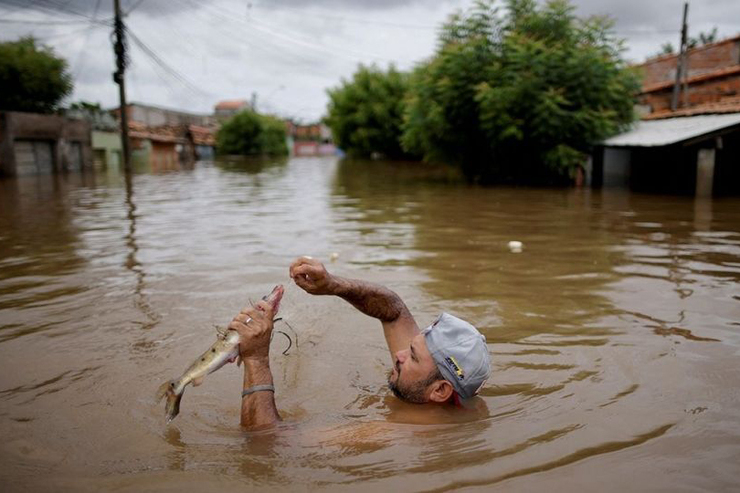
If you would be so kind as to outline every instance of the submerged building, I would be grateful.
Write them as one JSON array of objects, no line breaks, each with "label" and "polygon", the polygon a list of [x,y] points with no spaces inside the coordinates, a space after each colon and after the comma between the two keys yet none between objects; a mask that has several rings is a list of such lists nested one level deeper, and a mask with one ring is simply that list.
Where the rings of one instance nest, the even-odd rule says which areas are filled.
[{"label": "submerged building", "polygon": [[608,139],[595,149],[592,159],[592,186],[624,186],[639,191],[685,194],[695,194],[701,196],[740,194],[740,35],[714,43],[691,49],[687,53],[686,75],[681,82],[677,109],[670,110],[679,62],[679,55],[665,55],[647,61],[638,67],[644,76],[637,109],[643,117],[624,133]]},{"label": "submerged building", "polygon": [[89,123],[85,120],[68,118],[64,116],[56,115],[0,111],[0,175],[19,176],[81,170],[92,166],[91,132]]}]

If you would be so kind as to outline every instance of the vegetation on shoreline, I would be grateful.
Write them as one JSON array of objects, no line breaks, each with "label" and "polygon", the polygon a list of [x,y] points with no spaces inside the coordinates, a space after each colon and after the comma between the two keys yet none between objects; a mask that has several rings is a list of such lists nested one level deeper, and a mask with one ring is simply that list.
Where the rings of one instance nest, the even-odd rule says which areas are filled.
[{"label": "vegetation on shoreline", "polygon": [[223,155],[268,156],[283,156],[289,153],[286,138],[286,130],[284,121],[272,116],[263,115],[251,110],[245,110],[235,115],[221,126],[216,135],[216,146],[218,154]]},{"label": "vegetation on shoreline", "polygon": [[[382,107],[395,105],[400,98],[397,94],[383,99],[381,70],[361,67],[352,81],[344,81],[342,87],[329,91],[330,97],[350,94],[354,97],[350,105],[330,103],[328,121],[340,146],[353,155],[369,156],[376,152],[387,155],[388,141],[399,142],[404,153],[422,156],[427,161],[442,161],[459,167],[470,182],[555,183],[568,181],[583,163],[592,146],[632,122],[634,97],[639,89],[639,77],[621,60],[622,42],[615,37],[610,20],[602,17],[579,19],[567,0],[552,0],[541,6],[533,0],[507,0],[501,11],[492,0],[478,1],[470,10],[452,15],[441,29],[436,54],[409,74],[406,91],[401,102],[402,112],[379,111]],[[386,115],[386,119],[356,117],[357,109]],[[372,135],[387,135],[390,129],[395,135],[375,142],[365,137]],[[404,80],[396,71],[394,77]]]}]

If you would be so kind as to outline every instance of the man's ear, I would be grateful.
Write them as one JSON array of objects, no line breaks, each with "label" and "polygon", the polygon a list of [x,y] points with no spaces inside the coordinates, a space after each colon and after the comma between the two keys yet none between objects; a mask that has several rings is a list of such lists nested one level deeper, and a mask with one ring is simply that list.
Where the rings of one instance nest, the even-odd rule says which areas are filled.
[{"label": "man's ear", "polygon": [[429,401],[433,402],[442,403],[447,401],[453,394],[454,390],[451,384],[446,380],[438,380],[430,385],[431,391],[429,395]]}]

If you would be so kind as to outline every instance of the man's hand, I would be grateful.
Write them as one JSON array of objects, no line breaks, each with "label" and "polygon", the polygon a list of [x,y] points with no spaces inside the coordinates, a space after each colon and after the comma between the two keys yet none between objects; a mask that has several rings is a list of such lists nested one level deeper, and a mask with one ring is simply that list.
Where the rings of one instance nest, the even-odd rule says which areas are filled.
[{"label": "man's hand", "polygon": [[310,257],[299,257],[290,265],[290,276],[298,286],[308,293],[315,295],[321,295],[336,294],[337,279],[329,273],[321,262]]},{"label": "man's hand", "polygon": [[271,335],[273,328],[273,321],[274,313],[271,305],[265,301],[259,301],[256,306],[251,306],[246,308],[239,313],[228,326],[229,329],[237,331],[240,336],[239,351],[242,360],[261,359],[265,359],[269,358],[269,350]]}]

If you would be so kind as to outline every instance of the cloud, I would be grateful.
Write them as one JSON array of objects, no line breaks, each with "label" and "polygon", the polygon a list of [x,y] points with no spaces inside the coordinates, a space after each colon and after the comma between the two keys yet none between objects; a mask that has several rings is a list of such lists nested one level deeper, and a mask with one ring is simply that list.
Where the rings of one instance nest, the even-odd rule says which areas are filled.
[{"label": "cloud", "polygon": [[[47,14],[63,14],[72,18],[92,17],[97,8],[97,19],[113,17],[113,2],[109,0],[70,0],[66,1],[58,0],[40,0],[30,3],[26,0],[0,0],[0,7],[22,11],[30,11]],[[138,15],[143,13],[153,16],[164,16],[199,8],[197,1],[170,1],[144,0],[140,2],[136,0],[121,0],[121,8],[124,13],[128,13],[133,7]]]},{"label": "cloud", "polygon": [[[472,5],[474,0],[232,0],[122,0],[124,12],[136,7],[126,19],[129,28],[159,60],[155,60],[135,42],[129,42],[131,65],[126,73],[129,100],[208,113],[219,99],[248,98],[256,92],[260,109],[312,121],[323,114],[327,100],[325,90],[350,77],[359,63],[385,65],[392,62],[401,69],[408,69],[434,52],[438,26],[455,10]],[[29,8],[27,0],[0,0],[0,19],[20,19],[63,23],[48,25],[0,23],[0,41],[34,33],[69,61],[71,73],[75,76],[75,89],[72,100],[98,101],[108,108],[117,104],[117,90],[110,77],[114,68],[109,26],[90,26],[83,15],[92,16],[97,0],[37,0]],[[609,15],[615,19],[617,34],[627,39],[628,58],[639,61],[658,50],[663,42],[678,42],[682,2],[673,0],[574,0],[578,15]],[[737,34],[740,4],[737,0],[692,0],[689,15],[690,35],[718,26],[720,37]],[[111,0],[100,0],[98,19],[111,17]]]}]

